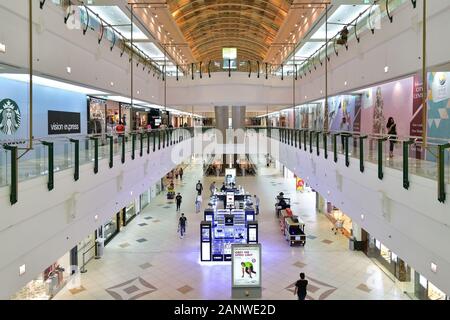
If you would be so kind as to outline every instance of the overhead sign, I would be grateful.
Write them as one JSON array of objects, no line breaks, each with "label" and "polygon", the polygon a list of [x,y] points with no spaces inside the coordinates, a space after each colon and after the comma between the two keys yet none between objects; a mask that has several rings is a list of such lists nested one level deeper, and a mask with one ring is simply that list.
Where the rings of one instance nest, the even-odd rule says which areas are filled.
[{"label": "overhead sign", "polygon": [[232,285],[235,287],[261,287],[261,248],[260,244],[232,244]]},{"label": "overhead sign", "polygon": [[81,123],[80,119],[81,119],[80,113],[72,112],[68,112],[56,111],[48,110],[48,135],[63,134],[75,134],[81,132]]}]

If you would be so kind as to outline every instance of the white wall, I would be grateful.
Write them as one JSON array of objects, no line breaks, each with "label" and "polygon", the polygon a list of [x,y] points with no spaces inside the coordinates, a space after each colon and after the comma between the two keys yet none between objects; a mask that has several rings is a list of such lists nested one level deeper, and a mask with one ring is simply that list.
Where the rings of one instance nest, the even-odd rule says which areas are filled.
[{"label": "white wall", "polygon": [[[352,218],[354,222],[378,239],[400,257],[444,292],[450,294],[450,232],[450,201],[443,204],[437,201],[437,182],[432,180],[410,174],[410,190],[403,189],[403,182],[402,171],[388,168],[384,168],[384,180],[378,180],[377,165],[366,162],[364,174],[359,171],[359,159],[350,158],[350,167],[346,167],[343,155],[338,155],[338,162],[334,164],[332,152],[328,152],[328,159],[324,159],[323,149],[318,157],[315,146],[313,153],[283,144],[279,148],[279,153],[275,154],[283,164],[297,175],[302,178],[314,189]],[[432,272],[430,267],[431,261],[439,266],[436,274]],[[273,139],[274,146],[279,145]],[[450,191],[450,184],[446,189]],[[360,218],[363,213],[364,219]]]},{"label": "white wall", "polygon": [[[114,166],[111,170],[108,165],[108,159],[99,160],[99,174],[93,174],[93,164],[86,164],[80,167],[80,179],[76,183],[73,179],[73,170],[66,170],[55,174],[55,189],[49,192],[46,185],[47,177],[41,177],[19,183],[18,202],[12,207],[9,202],[9,187],[0,188],[0,299],[8,298],[88,235],[149,188],[176,165],[191,155],[190,140],[186,140],[182,143],[148,154],[144,151],[144,156],[140,159],[138,151],[135,160],[131,160],[131,155],[127,153],[125,165],[120,162],[120,156],[114,157]],[[19,267],[26,263],[26,274],[19,277]],[[94,219],[98,214],[98,221]]]},{"label": "white wall", "polygon": [[[64,12],[61,7],[55,5],[50,1],[46,1],[43,11],[39,7],[39,1],[33,1],[33,49],[35,74],[43,74],[67,81],[130,97],[130,86],[131,79],[129,58],[126,53],[120,58],[121,49],[117,46],[110,52],[110,42],[104,38],[99,46],[97,41],[98,33],[89,29],[84,37],[81,30],[70,30],[64,23]],[[4,0],[0,2],[0,42],[7,46],[6,54],[0,53],[0,63],[28,69],[28,1]],[[142,63],[138,68],[134,63],[134,90],[136,99],[148,101],[158,104],[162,103],[162,94],[163,82],[142,69]],[[67,66],[71,67],[71,75],[66,70]],[[136,94],[138,89],[141,94]],[[114,86],[109,85],[113,82]]]}]

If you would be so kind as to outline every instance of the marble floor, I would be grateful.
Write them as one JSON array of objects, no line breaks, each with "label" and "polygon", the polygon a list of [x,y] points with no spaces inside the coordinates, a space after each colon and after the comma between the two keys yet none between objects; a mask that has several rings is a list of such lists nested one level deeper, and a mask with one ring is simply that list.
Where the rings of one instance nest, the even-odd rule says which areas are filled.
[{"label": "marble floor", "polygon": [[[205,190],[203,194],[203,208],[207,202],[209,184],[214,180],[220,186],[223,178],[202,177],[201,165],[192,164],[186,169],[182,182],[176,182],[176,192],[181,192],[183,199],[181,210],[188,217],[187,235],[181,240],[177,233],[178,215],[173,202],[169,203],[164,194],[158,196],[106,246],[103,257],[92,261],[86,266],[87,272],[82,274],[80,281],[75,287],[70,285],[60,291],[54,299],[231,299],[231,263],[220,263],[200,264],[199,259],[199,225],[203,215],[194,213],[195,182],[202,179]],[[284,179],[275,169],[261,167],[257,177],[237,177],[237,183],[253,194],[258,194],[261,199],[261,207],[259,217],[259,239],[262,246],[262,299],[294,299],[293,286],[300,272],[305,272],[309,282],[307,299],[408,299],[381,270],[361,252],[348,250],[348,239],[340,234],[335,235],[331,230],[333,224],[322,214],[315,212],[315,193],[300,193],[295,191],[295,179]],[[274,198],[280,190],[290,197],[293,211],[305,221],[308,239],[305,247],[289,247],[282,236],[274,212]]]}]

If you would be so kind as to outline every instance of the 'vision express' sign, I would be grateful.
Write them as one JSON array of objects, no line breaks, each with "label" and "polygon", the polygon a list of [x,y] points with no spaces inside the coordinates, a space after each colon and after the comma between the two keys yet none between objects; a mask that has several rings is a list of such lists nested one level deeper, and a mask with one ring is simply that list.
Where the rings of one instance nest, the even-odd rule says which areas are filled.
[{"label": "'vision express' sign", "polygon": [[80,113],[72,112],[68,112],[54,111],[48,110],[48,135],[61,134],[73,134],[81,132],[80,123]]}]

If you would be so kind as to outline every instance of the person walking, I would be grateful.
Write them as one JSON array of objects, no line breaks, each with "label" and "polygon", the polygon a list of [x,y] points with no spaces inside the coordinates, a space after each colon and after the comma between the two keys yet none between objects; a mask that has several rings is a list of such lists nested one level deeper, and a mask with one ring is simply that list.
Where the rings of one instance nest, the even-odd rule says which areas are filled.
[{"label": "person walking", "polygon": [[175,177],[178,181],[179,174],[179,170],[177,169],[175,169]]},{"label": "person walking", "polygon": [[199,179],[196,185],[196,190],[198,193],[198,195],[201,195],[203,188],[203,186],[201,182],[200,181]]},{"label": "person walking", "polygon": [[294,295],[296,295],[298,296],[298,300],[305,300],[307,294],[307,290],[308,280],[305,279],[305,275],[302,271],[302,273],[300,273],[300,279],[296,282],[295,286]]},{"label": "person walking", "polygon": [[211,184],[209,190],[210,188],[211,196],[213,196],[216,190],[216,187],[215,182],[211,182],[213,183]]},{"label": "person walking", "polygon": [[393,155],[395,140],[397,135],[396,124],[393,118],[394,117],[390,117],[389,116],[388,121],[386,126],[388,130],[389,140],[389,158],[393,159],[394,153]]},{"label": "person walking", "polygon": [[182,181],[183,174],[184,172],[183,173],[183,169],[181,166],[179,170],[180,181]]},{"label": "person walking", "polygon": [[195,202],[195,205],[196,213],[199,213],[201,209],[202,201],[202,197],[201,195],[197,195]]},{"label": "person walking", "polygon": [[184,213],[181,213],[181,215],[179,219],[178,230],[179,233],[180,231],[180,238],[183,238],[186,232],[187,220],[187,219],[184,215]]},{"label": "person walking", "polygon": [[180,193],[178,193],[175,199],[176,201],[176,211],[180,211],[181,201],[182,203],[182,197]]},{"label": "person walking", "polygon": [[255,210],[255,214],[258,215],[259,213],[260,200],[258,196],[256,195],[254,195]]}]

